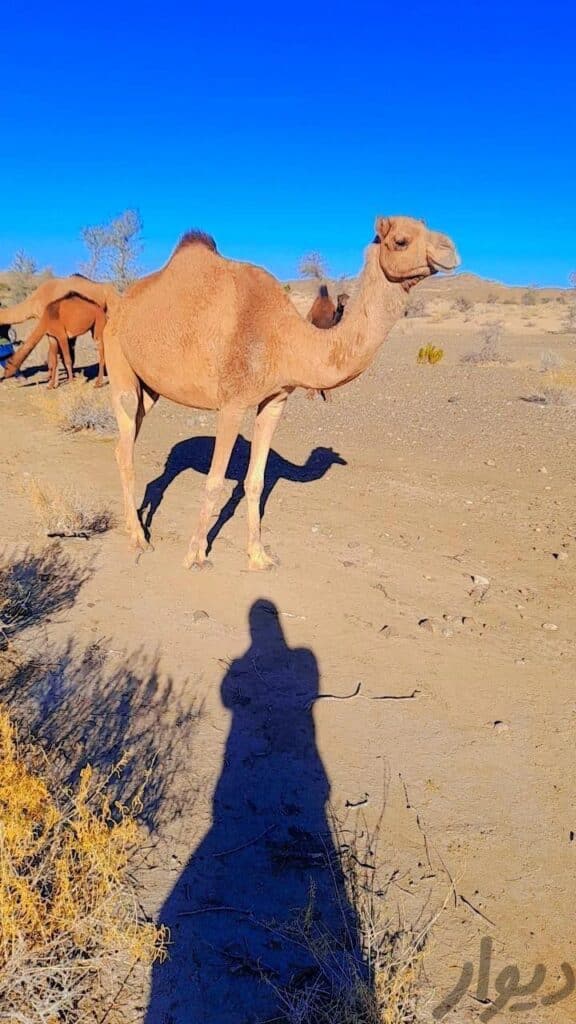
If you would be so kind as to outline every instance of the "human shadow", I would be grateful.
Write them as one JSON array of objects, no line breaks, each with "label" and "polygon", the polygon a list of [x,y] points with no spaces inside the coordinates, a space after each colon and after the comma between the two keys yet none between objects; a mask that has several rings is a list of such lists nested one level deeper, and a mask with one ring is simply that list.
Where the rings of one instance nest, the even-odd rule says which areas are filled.
[{"label": "human shadow", "polygon": [[[205,475],[209,473],[214,450],[215,440],[213,436],[199,436],[180,442],[173,447],[161,475],[147,485],[140,512],[143,527],[147,531],[151,530],[152,523],[168,488],[183,471],[193,469]],[[310,453],[304,465],[300,466],[284,458],[271,448],[267,462],[261,502],[261,515],[264,515],[267,502],[277,482],[282,479],[298,483],[307,483],[321,479],[332,465],[347,465],[346,460],[331,448],[317,447]],[[236,442],[227,468],[226,479],[237,481],[235,487],[208,536],[209,549],[223,527],[233,516],[244,495],[244,481],[250,460],[250,443],[240,434]]]},{"label": "human shadow", "polygon": [[171,936],[170,960],[153,968],[146,1024],[256,1024],[268,1020],[283,1021],[281,991],[305,986],[318,968],[312,935],[334,938],[330,946],[334,974],[338,973],[336,958],[344,956],[355,965],[356,975],[368,980],[368,972],[363,963],[355,914],[348,901],[339,858],[326,813],[331,787],[316,744],[312,705],[319,692],[318,666],[312,650],[287,647],[275,604],[258,599],[250,610],[251,643],[245,654],[231,664],[221,684],[221,698],[231,717],[221,772],[213,797],[212,823],[159,912],[158,920],[169,927]]}]

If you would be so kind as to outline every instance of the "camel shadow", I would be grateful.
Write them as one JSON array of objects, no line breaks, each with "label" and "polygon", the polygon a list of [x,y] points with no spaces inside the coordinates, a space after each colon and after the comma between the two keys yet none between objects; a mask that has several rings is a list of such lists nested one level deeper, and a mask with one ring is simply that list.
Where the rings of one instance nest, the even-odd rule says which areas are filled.
[{"label": "camel shadow", "polygon": [[287,647],[275,604],[258,599],[250,610],[251,643],[246,653],[231,664],[221,684],[221,698],[231,717],[219,780],[213,794],[212,825],[192,855],[157,917],[171,932],[170,960],[153,968],[146,1024],[255,1024],[267,1020],[283,1021],[281,992],[288,986],[296,994],[308,985],[320,984],[313,936],[330,936],[331,969],[336,976],[342,960],[354,965],[356,975],[370,982],[369,972],[363,961],[356,917],[347,897],[340,862],[327,817],[330,785],[317,745],[311,707],[320,690],[317,660],[310,649]]},{"label": "camel shadow", "polygon": [[[213,436],[199,436],[180,442],[173,447],[167,460],[162,474],[147,485],[143,501],[139,513],[144,530],[149,534],[154,517],[160,506],[168,488],[181,473],[191,469],[208,476],[214,450],[215,440]],[[310,454],[305,464],[301,466],[291,462],[271,448],[267,462],[261,504],[261,515],[264,516],[266,505],[273,490],[280,479],[301,483],[313,482],[322,478],[332,465],[347,465],[347,461],[331,448],[317,447]],[[227,468],[226,479],[236,481],[236,486],[220,513],[208,536],[208,546],[209,550],[223,527],[234,515],[244,495],[244,481],[248,468],[250,456],[250,443],[240,434],[236,442]]]}]

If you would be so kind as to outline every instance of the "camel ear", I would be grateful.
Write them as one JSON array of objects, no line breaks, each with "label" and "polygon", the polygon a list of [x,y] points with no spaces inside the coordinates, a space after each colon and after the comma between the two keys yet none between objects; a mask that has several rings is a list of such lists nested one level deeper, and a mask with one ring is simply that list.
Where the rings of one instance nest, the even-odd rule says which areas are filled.
[{"label": "camel ear", "polygon": [[384,239],[390,230],[392,225],[391,219],[387,217],[377,217],[375,223],[375,231],[377,236],[380,241]]}]

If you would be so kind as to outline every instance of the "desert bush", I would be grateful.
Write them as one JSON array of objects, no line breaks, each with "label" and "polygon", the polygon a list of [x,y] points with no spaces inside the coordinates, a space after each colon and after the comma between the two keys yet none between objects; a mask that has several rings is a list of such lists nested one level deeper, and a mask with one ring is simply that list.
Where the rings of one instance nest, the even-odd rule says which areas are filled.
[{"label": "desert bush", "polygon": [[540,371],[545,372],[559,368],[563,363],[562,357],[557,353],[552,350],[543,350],[540,355]]},{"label": "desert bush", "polygon": [[298,272],[300,276],[313,279],[321,280],[327,276],[328,268],[325,258],[318,251],[311,251],[303,256],[298,263]]},{"label": "desert bush", "polygon": [[130,860],[140,841],[136,817],[140,804],[135,800],[131,806],[109,803],[105,788],[96,787],[90,766],[85,767],[75,790],[63,789],[50,779],[48,761],[37,748],[20,740],[5,708],[0,706],[0,985],[2,1019],[20,1024],[65,1021],[69,1024],[83,1024],[88,1020],[121,1021],[129,993],[125,983],[140,968],[166,956],[167,933],[142,918],[129,876]]},{"label": "desert bush", "polygon": [[46,415],[55,422],[59,429],[66,432],[90,431],[100,436],[107,437],[114,435],[117,428],[116,421],[106,392],[91,387],[85,379],[81,378],[58,389],[56,393],[44,391],[37,399]]},{"label": "desert bush", "polygon": [[429,344],[420,348],[418,353],[417,360],[417,364],[428,364],[433,365],[439,362],[443,358],[444,350],[431,344]]},{"label": "desert bush", "polygon": [[77,490],[68,485],[61,488],[45,484],[41,485],[32,477],[27,484],[28,495],[42,530],[49,537],[80,537],[85,538],[105,532],[113,525],[113,518],[109,510],[95,497],[80,494]]},{"label": "desert bush", "polygon": [[290,283],[285,283],[283,286],[284,291],[288,294],[290,293],[292,289]]},{"label": "desert bush", "polygon": [[458,312],[467,312],[473,307],[474,303],[470,299],[463,295],[460,295],[455,301],[453,305],[453,309]]},{"label": "desert bush", "polygon": [[494,293],[489,293],[485,300],[487,304],[496,304],[499,300],[498,301],[498,296]]},{"label": "desert bush", "polygon": [[461,358],[461,362],[465,364],[478,365],[483,365],[495,363],[505,365],[511,361],[509,357],[501,353],[497,346],[502,337],[503,331],[503,325],[502,321],[494,321],[485,325],[480,333],[481,348],[464,354]]},{"label": "desert bush", "polygon": [[405,316],[409,318],[426,317],[427,309],[427,305],[423,297],[424,296],[415,296],[411,298],[406,309]]},{"label": "desert bush", "polygon": [[389,879],[382,880],[377,862],[378,834],[364,829],[346,841],[338,824],[333,822],[333,829],[338,839],[339,863],[333,867],[336,888],[339,873],[344,879],[347,899],[354,915],[355,925],[360,937],[360,949],[351,948],[349,922],[343,919],[340,934],[329,931],[319,923],[315,911],[315,888],[311,885],[308,906],[296,916],[287,931],[292,940],[309,951],[314,965],[304,978],[277,992],[286,1024],[414,1024],[418,1019],[423,955],[432,921],[417,927],[398,921],[391,908]]},{"label": "desert bush", "polygon": [[529,291],[524,292],[521,298],[522,305],[528,306],[532,306],[537,304],[538,300],[536,293],[532,290],[527,290]]}]

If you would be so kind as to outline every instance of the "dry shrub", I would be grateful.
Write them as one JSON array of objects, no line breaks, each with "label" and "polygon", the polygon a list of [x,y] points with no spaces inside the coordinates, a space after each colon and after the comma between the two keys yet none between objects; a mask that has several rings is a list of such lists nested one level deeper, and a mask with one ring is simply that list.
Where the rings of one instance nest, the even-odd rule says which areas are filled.
[{"label": "dry shrub", "polygon": [[438,348],[431,344],[429,344],[420,348],[418,353],[417,360],[417,364],[427,364],[434,365],[443,359],[444,351],[442,348]]},{"label": "dry shrub", "polygon": [[32,477],[27,484],[27,493],[42,529],[50,537],[79,537],[87,539],[92,536],[106,532],[113,524],[113,518],[109,510],[100,503],[97,498],[83,495],[71,486],[61,488],[39,483]]},{"label": "dry shrub", "polygon": [[554,351],[549,349],[550,350],[543,350],[540,355],[540,368],[541,372],[546,372],[557,369],[563,365],[564,361],[560,355]]},{"label": "dry shrub", "polygon": [[453,309],[458,312],[467,312],[472,309],[474,303],[470,299],[463,295],[462,295],[457,298],[453,304]]},{"label": "dry shrub", "polygon": [[43,391],[39,399],[44,411],[63,432],[90,431],[100,436],[107,437],[115,434],[117,429],[116,422],[106,392],[92,387],[86,380],[82,378],[59,388],[55,393]]},{"label": "dry shrub", "polygon": [[103,789],[95,787],[91,767],[85,767],[75,790],[65,790],[47,780],[48,767],[39,750],[20,741],[4,707],[0,706],[0,997],[2,1019],[20,1024],[50,1024],[57,1021],[78,1024],[91,1020],[121,1021],[131,992],[126,983],[139,969],[166,956],[167,932],[143,920],[128,875],[129,861],[138,843],[137,800],[131,806],[111,805]]},{"label": "dry shrub", "polygon": [[408,318],[415,318],[427,316],[427,304],[423,297],[424,296],[416,296],[410,299],[404,315]]},{"label": "dry shrub", "polygon": [[510,358],[502,353],[498,348],[498,344],[501,340],[503,332],[503,325],[502,321],[495,321],[485,324],[480,334],[481,348],[464,354],[461,358],[461,362],[465,364],[478,365],[483,365],[496,364],[505,365],[511,362]]},{"label": "dry shrub", "polygon": [[[337,935],[319,923],[315,910],[315,891],[312,883],[308,905],[286,930],[289,937],[310,954],[314,967],[298,976],[289,987],[277,990],[286,1024],[414,1024],[418,1020],[424,951],[433,922],[409,924],[399,919],[391,904],[390,891],[395,873],[385,880],[381,879],[377,858],[379,825],[371,834],[365,825],[361,832],[355,831],[352,840],[344,840],[344,830],[333,821],[334,832],[338,839],[339,861],[333,868],[334,888],[337,895],[343,877],[348,901],[354,916],[352,926],[343,908],[341,934]],[[359,936],[360,949],[352,936],[354,932]]]}]

